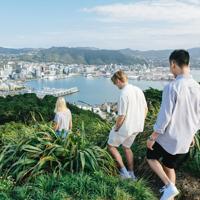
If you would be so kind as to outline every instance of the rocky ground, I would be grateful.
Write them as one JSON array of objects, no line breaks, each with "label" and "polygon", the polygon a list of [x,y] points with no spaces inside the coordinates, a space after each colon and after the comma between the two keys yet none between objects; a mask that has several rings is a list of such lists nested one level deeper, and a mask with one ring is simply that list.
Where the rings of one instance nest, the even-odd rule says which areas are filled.
[{"label": "rocky ground", "polygon": [[[176,200],[200,200],[200,178],[194,177],[184,172],[178,172],[177,175],[177,187],[180,192],[179,196],[174,199]],[[159,190],[163,185],[161,181],[154,176],[151,179],[151,185],[153,188],[153,190],[157,196],[159,198],[161,194],[159,194]]]},{"label": "rocky ground", "polygon": [[181,191],[181,195],[179,199],[180,200],[200,200],[200,178],[196,177],[194,177],[186,173],[180,172],[178,173],[177,174],[177,186],[180,190]]}]

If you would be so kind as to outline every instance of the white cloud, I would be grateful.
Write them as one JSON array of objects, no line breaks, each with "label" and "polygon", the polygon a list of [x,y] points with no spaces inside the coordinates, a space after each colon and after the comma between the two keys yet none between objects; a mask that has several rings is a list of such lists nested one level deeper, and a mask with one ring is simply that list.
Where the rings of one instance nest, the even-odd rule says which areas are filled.
[{"label": "white cloud", "polygon": [[[109,43],[113,42],[114,48],[124,48],[128,47],[136,49],[150,49],[183,48],[188,48],[200,45],[200,0],[152,0],[138,1],[133,3],[125,4],[121,3],[116,4],[102,5],[90,8],[85,8],[83,11],[87,13],[91,13],[96,15],[96,19],[93,15],[93,19],[102,22],[98,26],[107,27],[107,35],[109,35]],[[119,27],[114,30],[111,28],[116,25]],[[106,35],[106,31],[101,34]],[[110,28],[110,34],[109,31],[109,26]]]},{"label": "white cloud", "polygon": [[141,1],[133,3],[127,4],[114,4],[98,6],[92,8],[88,8],[82,9],[86,12],[96,13],[97,15],[102,17],[104,21],[105,20],[124,22],[131,21],[146,21],[144,22],[152,21],[163,22],[182,23],[186,23],[191,21],[200,20],[200,1],[194,0],[185,1],[175,0],[155,0],[153,1]]}]

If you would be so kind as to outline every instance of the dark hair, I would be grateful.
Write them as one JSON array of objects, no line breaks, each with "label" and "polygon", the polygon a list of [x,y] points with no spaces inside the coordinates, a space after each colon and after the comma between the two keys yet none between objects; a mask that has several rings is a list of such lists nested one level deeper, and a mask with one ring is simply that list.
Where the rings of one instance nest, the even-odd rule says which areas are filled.
[{"label": "dark hair", "polygon": [[182,50],[174,50],[171,54],[169,58],[170,64],[172,61],[176,62],[177,65],[181,68],[186,65],[189,65],[190,57],[190,56],[188,52],[189,51],[184,50],[180,49]]}]

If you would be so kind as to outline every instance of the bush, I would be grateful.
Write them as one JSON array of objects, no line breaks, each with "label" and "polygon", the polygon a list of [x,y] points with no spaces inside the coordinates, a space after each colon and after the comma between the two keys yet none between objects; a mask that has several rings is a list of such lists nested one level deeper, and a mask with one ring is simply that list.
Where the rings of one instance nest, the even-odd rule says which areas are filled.
[{"label": "bush", "polygon": [[16,186],[11,190],[4,193],[8,198],[15,200],[33,199],[42,200],[60,200],[65,199],[72,200],[81,200],[79,199],[88,200],[125,200],[147,200],[151,199],[152,200],[156,199],[151,190],[147,187],[145,182],[141,180],[137,182],[121,180],[118,178],[104,175],[102,172],[97,172],[93,174],[78,173],[80,174],[66,174],[62,177],[58,177],[53,175],[42,175],[34,179],[32,182],[24,184],[23,186]]},{"label": "bush", "polygon": [[182,168],[186,171],[197,177],[200,177],[200,132],[198,132],[198,133],[195,137],[195,145],[194,147],[190,149],[190,157],[187,161],[183,166]]},{"label": "bush", "polygon": [[[12,126],[14,126],[13,122],[18,122],[29,125],[35,124],[35,122],[49,122],[53,120],[55,114],[54,109],[55,103],[57,98],[52,96],[46,96],[42,99],[37,98],[36,94],[25,94],[23,95],[17,95],[13,97],[9,96],[5,98],[0,98],[0,124],[11,123],[13,125],[9,125],[2,130],[2,128],[0,128],[3,132],[12,132]],[[86,136],[87,140],[94,144],[94,145],[105,146],[107,139],[108,134],[112,126],[106,121],[102,119],[98,115],[91,112],[92,111],[87,111],[80,109],[74,105],[68,104],[68,106],[72,113],[73,123],[73,131],[81,130],[83,120],[85,124]],[[17,137],[21,134],[17,133]],[[18,127],[14,127],[15,130]],[[12,138],[9,139],[13,140]]]},{"label": "bush", "polygon": [[46,124],[39,124],[34,126],[36,131],[27,137],[22,138],[19,142],[15,143],[11,143],[5,144],[1,147],[0,160],[0,173],[6,175],[12,175],[18,181],[28,178],[37,176],[39,174],[51,172],[61,175],[67,171],[73,172],[86,171],[92,172],[102,170],[107,174],[116,174],[116,170],[115,163],[111,156],[106,150],[94,145],[90,144],[86,139],[85,135],[84,126],[83,126],[81,131],[69,134],[65,140],[55,134],[55,132]]}]

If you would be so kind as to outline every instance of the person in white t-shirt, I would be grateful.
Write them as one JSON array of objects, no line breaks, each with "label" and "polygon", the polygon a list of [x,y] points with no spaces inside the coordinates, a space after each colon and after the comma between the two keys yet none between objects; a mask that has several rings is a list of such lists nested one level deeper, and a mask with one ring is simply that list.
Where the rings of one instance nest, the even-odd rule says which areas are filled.
[{"label": "person in white t-shirt", "polygon": [[[112,77],[111,80],[121,91],[118,101],[118,115],[115,126],[112,129],[109,135],[108,144],[108,148],[112,155],[116,160],[120,168],[120,174],[122,178],[129,178],[136,179],[133,169],[133,153],[131,149],[131,145],[133,144],[134,140],[138,134],[138,133],[143,131],[145,118],[148,111],[147,105],[143,91],[137,87],[132,85],[128,83],[128,79],[126,74],[120,70],[115,73]],[[128,171],[124,164],[121,156],[117,148],[122,144],[127,161]]]},{"label": "person in white t-shirt", "polygon": [[55,114],[54,123],[54,127],[53,127],[56,132],[57,135],[61,136],[66,137],[68,133],[72,128],[72,118],[71,111],[67,108],[65,99],[63,97],[59,97],[57,100],[54,112],[57,114]]}]

